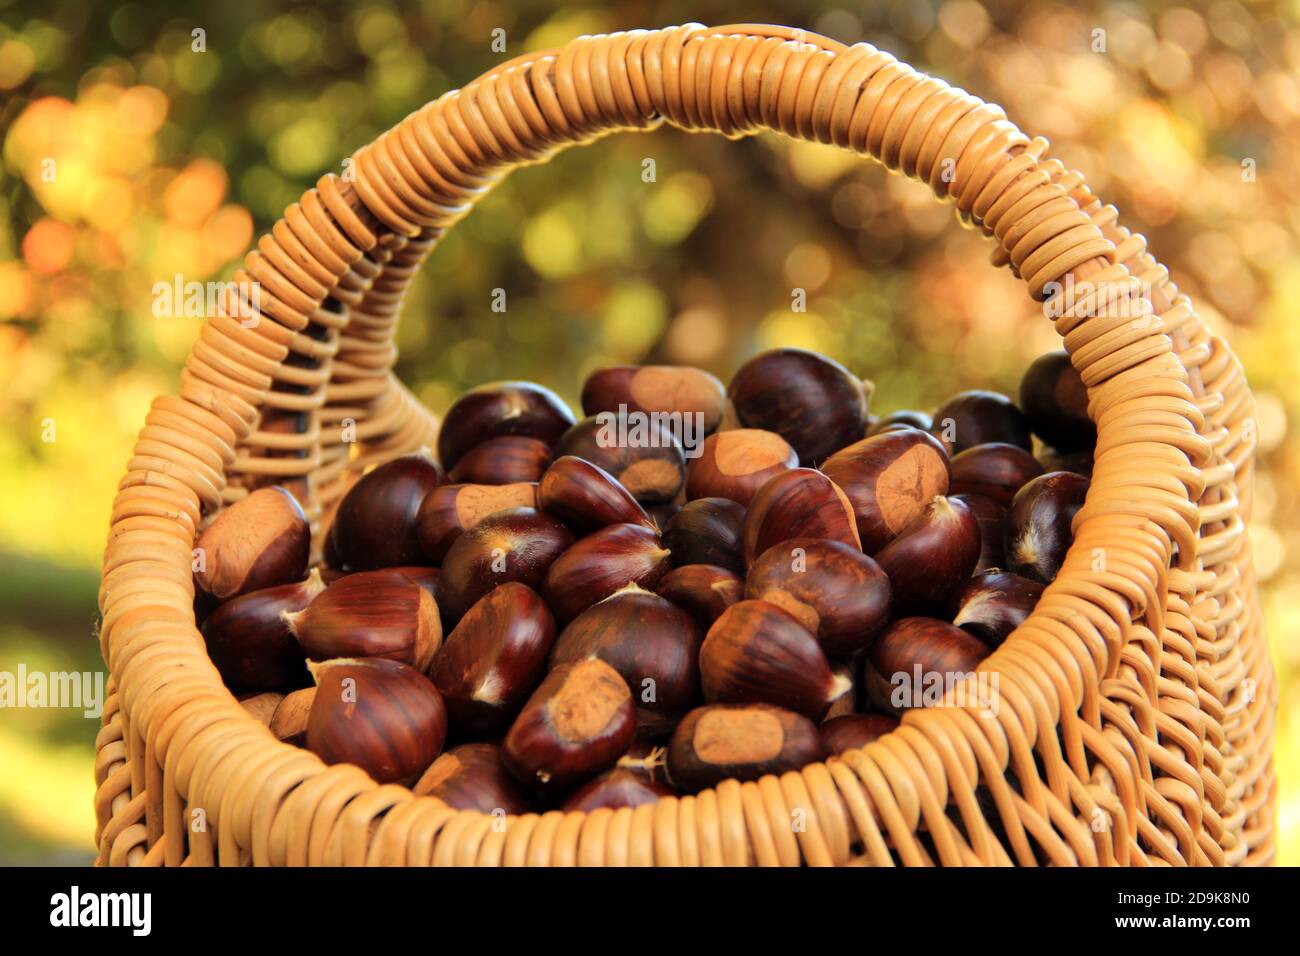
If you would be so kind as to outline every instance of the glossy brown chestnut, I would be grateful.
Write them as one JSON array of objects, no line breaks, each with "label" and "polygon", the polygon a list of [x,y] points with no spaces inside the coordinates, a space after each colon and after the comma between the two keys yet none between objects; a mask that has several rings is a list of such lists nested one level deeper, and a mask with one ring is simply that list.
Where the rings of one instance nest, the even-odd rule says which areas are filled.
[{"label": "glossy brown chestnut", "polygon": [[[945,691],[969,675],[990,652],[988,646],[965,630],[941,620],[912,616],[896,621],[879,637],[866,656],[864,663],[864,684],[869,701],[877,710],[897,715],[912,707],[931,706],[941,702]],[[977,699],[973,693],[967,696],[968,701]]]},{"label": "glossy brown chestnut", "polygon": [[423,499],[441,482],[437,466],[429,456],[421,453],[399,457],[368,472],[349,489],[340,503],[329,533],[329,562],[332,567],[347,571],[360,571],[422,564],[424,559],[416,532],[416,521]]},{"label": "glossy brown chestnut", "polygon": [[664,784],[652,782],[633,772],[617,766],[574,791],[560,808],[566,812],[591,812],[598,809],[607,808],[613,810],[656,802],[660,797],[673,795],[675,791]]},{"label": "glossy brown chestnut", "polygon": [[549,445],[538,439],[525,436],[500,436],[475,446],[463,454],[448,475],[448,481],[459,484],[504,485],[537,482],[551,461],[551,450]]},{"label": "glossy brown chestnut", "polygon": [[690,615],[665,599],[631,584],[582,612],[566,626],[556,642],[550,657],[552,667],[595,657],[614,667],[633,692],[637,709],[638,735],[645,739],[657,739],[668,735],[679,718],[700,700],[699,657],[703,633]]},{"label": "glossy brown chestnut", "polygon": [[1091,451],[1096,441],[1096,427],[1088,416],[1088,395],[1080,374],[1072,367],[1067,351],[1059,350],[1043,354],[1027,368],[1021,380],[1019,394],[1020,404],[1031,430],[1046,444],[1062,453]]},{"label": "glossy brown chestnut", "polygon": [[973,573],[977,574],[984,571],[1005,566],[1004,532],[1003,525],[1007,509],[1002,505],[983,495],[969,494],[956,494],[951,497],[964,503],[973,511],[979,524],[981,540],[981,552]]},{"label": "glossy brown chestnut", "polygon": [[860,551],[861,543],[852,506],[844,492],[828,477],[814,469],[798,468],[772,476],[753,496],[745,513],[743,555],[746,566],[752,565],[757,556],[777,544],[796,538],[815,538],[837,541]]},{"label": "glossy brown chestnut", "polygon": [[446,712],[440,695],[429,679],[411,666],[388,659],[340,659],[312,665],[318,688],[311,705],[306,732],[306,747],[328,764],[349,763],[359,766],[378,782],[410,784],[419,777],[440,753],[447,730]]},{"label": "glossy brown chestnut", "polygon": [[673,785],[684,791],[694,793],[730,779],[750,781],[799,769],[822,758],[824,753],[816,725],[805,716],[777,706],[756,702],[740,704],[710,704],[691,711],[675,730],[668,748],[667,763],[669,777]]},{"label": "glossy brown chestnut", "polygon": [[963,585],[955,597],[953,623],[975,635],[992,648],[999,646],[1013,630],[1026,620],[1042,595],[1045,585],[1010,572],[994,569],[974,576]]},{"label": "glossy brown chestnut", "polygon": [[953,456],[969,448],[988,443],[1003,443],[1015,445],[1027,451],[1032,451],[1032,440],[1028,425],[1023,414],[1007,396],[992,391],[972,390],[955,394],[933,414],[931,432],[942,441]]},{"label": "glossy brown chestnut", "polygon": [[818,729],[823,746],[828,755],[839,756],[849,750],[861,748],[900,726],[897,717],[881,714],[848,714],[830,719],[821,724]]},{"label": "glossy brown chestnut", "polygon": [[269,728],[272,734],[281,740],[299,746],[304,746],[307,726],[311,708],[318,690],[314,685],[288,693],[279,704],[271,718]]},{"label": "glossy brown chestnut", "polygon": [[310,545],[310,527],[303,509],[289,492],[278,486],[269,486],[257,490],[225,509],[198,537],[195,551],[200,560],[195,576],[198,586],[217,600],[224,600],[254,591],[300,581],[306,576]]},{"label": "glossy brown chestnut", "polygon": [[281,691],[306,686],[311,680],[307,670],[304,651],[282,618],[282,613],[302,611],[326,588],[318,573],[313,571],[306,581],[254,591],[227,601],[212,611],[205,620],[201,629],[210,658],[228,687],[234,692]]},{"label": "glossy brown chestnut", "polygon": [[778,606],[761,600],[744,600],[727,609],[711,627],[700,652],[700,675],[705,699],[711,703],[772,703],[820,721],[829,707],[846,689],[844,679],[837,679],[814,635]]},{"label": "glossy brown chestnut", "polygon": [[416,795],[437,797],[455,810],[475,810],[483,813],[518,815],[529,812],[532,808],[530,798],[503,766],[500,746],[490,743],[468,743],[449,749],[432,763],[412,789]]},{"label": "glossy brown chestnut", "polygon": [[722,416],[726,402],[724,387],[716,377],[700,369],[688,366],[613,366],[599,369],[589,376],[583,386],[581,398],[584,415],[593,416],[603,412],[622,414],[632,410],[644,414],[701,415],[702,437],[715,431]]},{"label": "glossy brown chestnut", "polygon": [[636,711],[632,692],[614,669],[596,657],[554,668],[527,702],[504,739],[503,762],[512,775],[529,790],[543,797],[562,793],[614,766],[632,743],[636,729]]},{"label": "glossy brown chestnut", "polygon": [[525,482],[500,485],[470,484],[449,484],[433,489],[426,497],[418,512],[416,528],[418,539],[425,557],[429,561],[440,564],[447,552],[464,531],[474,527],[484,519],[496,513],[514,508],[535,508],[537,504],[537,485]]},{"label": "glossy brown chestnut", "polygon": [[707,564],[725,568],[739,574],[744,574],[745,566],[742,554],[746,508],[730,498],[704,497],[686,503],[663,529],[664,545],[670,549],[674,565],[678,567],[695,564]]},{"label": "glossy brown chestnut", "polygon": [[956,494],[975,494],[985,496],[1003,505],[1008,505],[1021,486],[1042,473],[1042,466],[1031,454],[1018,446],[1002,443],[987,443],[972,447],[955,455],[951,462],[950,492]]},{"label": "glossy brown chestnut", "polygon": [[712,565],[702,564],[689,564],[671,570],[661,578],[656,588],[656,592],[690,614],[705,632],[727,608],[743,597],[744,581],[732,571]]},{"label": "glossy brown chestnut", "polygon": [[892,430],[903,428],[914,428],[924,431],[929,432],[933,424],[931,416],[924,412],[917,410],[906,409],[896,411],[880,417],[873,422],[867,430],[866,437]]},{"label": "glossy brown chestnut", "polygon": [[1072,521],[1084,502],[1090,481],[1081,475],[1069,472],[1051,472],[1034,479],[1021,488],[1011,503],[1005,524],[1007,569],[1045,584],[1055,579],[1073,539]]},{"label": "glossy brown chestnut", "polygon": [[550,566],[575,540],[568,528],[555,517],[532,508],[514,508],[493,514],[462,534],[450,547],[442,563],[438,589],[438,598],[445,625],[454,626],[471,606],[495,587],[510,581],[517,581],[539,590]]},{"label": "glossy brown chestnut", "polygon": [[775,474],[798,466],[798,454],[782,437],[774,432],[748,428],[717,432],[706,440],[700,454],[689,463],[686,482],[686,493],[689,500],[711,497],[727,498],[746,506],[760,487]]},{"label": "glossy brown chestnut", "polygon": [[955,499],[937,496],[926,510],[875,556],[878,566],[889,576],[893,597],[893,611],[896,616],[912,614],[942,613],[956,589],[971,575],[980,556],[981,542],[978,520],[968,506]]},{"label": "glossy brown chestnut", "polygon": [[619,524],[603,528],[579,540],[557,557],[546,572],[542,593],[560,622],[567,623],[584,610],[631,583],[651,591],[670,567],[668,550],[663,547],[657,533],[641,525]]},{"label": "glossy brown chestnut", "polygon": [[920,514],[935,496],[945,494],[949,486],[949,459],[942,445],[932,436],[914,428],[877,434],[850,445],[828,459],[820,470],[845,492],[853,507],[863,551],[873,555]]},{"label": "glossy brown chestnut", "polygon": [[538,507],[560,519],[580,534],[586,534],[612,524],[638,524],[655,530],[658,526],[627,489],[600,467],[576,456],[564,456],[555,460],[542,476],[537,491]]},{"label": "glossy brown chestnut", "polygon": [[421,672],[426,671],[443,639],[437,603],[427,590],[402,575],[385,570],[350,574],[329,585],[301,611],[284,611],[281,616],[309,658],[316,661],[338,658],[385,658],[411,665]]},{"label": "glossy brown chestnut", "polygon": [[440,426],[438,438],[438,456],[444,468],[452,469],[466,452],[489,439],[506,436],[534,437],[551,447],[574,422],[573,415],[561,399],[550,390],[530,382],[506,381],[483,384],[464,392],[449,408]]},{"label": "glossy brown chestnut", "polygon": [[582,420],[566,431],[555,446],[555,456],[575,456],[598,466],[622,485],[640,504],[649,505],[672,501],[682,489],[686,474],[686,461],[682,445],[677,435],[663,423],[646,419],[602,413]]},{"label": "glossy brown chestnut", "polygon": [[745,598],[766,601],[783,609],[815,635],[824,652],[831,657],[845,657],[866,648],[888,622],[891,604],[891,587],[889,579],[876,561],[852,547],[836,541],[796,537],[764,551],[751,568],[745,584]]},{"label": "glossy brown chestnut", "polygon": [[728,396],[742,427],[776,432],[791,445],[804,465],[816,465],[837,450],[862,437],[867,426],[869,389],[841,365],[824,356],[803,349],[783,348],[760,353],[749,360],[737,370],[728,387]]},{"label": "glossy brown chestnut", "polygon": [[507,582],[494,589],[472,606],[448,636],[434,660],[430,675],[442,695],[455,730],[475,736],[486,736],[505,730],[543,677],[556,634],[555,621],[539,594],[520,582]]}]

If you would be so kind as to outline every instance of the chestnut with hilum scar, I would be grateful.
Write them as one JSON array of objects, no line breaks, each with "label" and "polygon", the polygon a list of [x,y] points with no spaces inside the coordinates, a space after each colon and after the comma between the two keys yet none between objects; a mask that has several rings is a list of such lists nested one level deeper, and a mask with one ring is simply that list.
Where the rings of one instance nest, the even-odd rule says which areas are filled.
[{"label": "chestnut with hilum scar", "polygon": [[307,572],[311,532],[304,510],[289,492],[276,485],[257,490],[225,509],[199,536],[196,542],[196,583],[209,595],[223,601],[253,591],[302,581]]},{"label": "chestnut with hilum scar", "polygon": [[1054,580],[1062,565],[1073,539],[1072,525],[1075,516],[1083,505],[1089,486],[1089,479],[1071,472],[1051,472],[1034,479],[1021,488],[1012,501],[1007,515],[1005,544],[1008,570],[1046,584]]}]

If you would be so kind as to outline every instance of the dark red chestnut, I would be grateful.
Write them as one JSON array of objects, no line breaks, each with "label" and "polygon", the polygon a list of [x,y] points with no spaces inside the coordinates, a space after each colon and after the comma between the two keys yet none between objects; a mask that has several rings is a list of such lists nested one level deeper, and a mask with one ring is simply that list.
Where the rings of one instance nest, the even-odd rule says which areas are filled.
[{"label": "dark red chestnut", "polygon": [[474,736],[485,736],[505,730],[543,677],[556,634],[554,619],[539,594],[520,582],[505,582],[474,604],[450,633],[435,658],[430,675],[442,695],[455,729]]},{"label": "dark red chestnut", "polygon": [[706,440],[699,456],[691,461],[687,470],[686,493],[689,500],[711,497],[727,498],[746,506],[760,487],[775,474],[798,466],[798,456],[792,447],[777,433],[757,429],[743,428],[715,433]]},{"label": "dark red chestnut", "polygon": [[303,650],[282,618],[283,613],[300,611],[326,588],[317,572],[313,572],[306,581],[259,590],[231,599],[214,609],[205,620],[201,629],[210,657],[228,688],[236,692],[281,691],[310,684]]},{"label": "dark red chestnut", "polygon": [[818,728],[823,746],[828,755],[839,756],[850,750],[865,746],[900,726],[898,718],[882,714],[848,714],[830,719],[822,723]]},{"label": "dark red chestnut", "polygon": [[199,561],[195,576],[198,586],[214,598],[224,600],[254,591],[301,581],[307,574],[311,532],[304,510],[289,492],[279,486],[268,486],[257,490],[225,509],[198,537],[195,551]]},{"label": "dark red chestnut", "polygon": [[640,504],[649,505],[671,501],[678,495],[686,475],[686,461],[682,445],[677,435],[663,423],[648,419],[602,413],[583,420],[566,431],[555,446],[555,456],[575,456],[598,466],[623,486]]},{"label": "dark red chestnut", "polygon": [[766,776],[799,770],[825,756],[816,725],[806,717],[783,708],[759,702],[738,704],[712,704],[692,710],[675,729],[668,750],[668,772],[671,782],[680,789],[694,793],[731,779],[754,781]]},{"label": "dark red chestnut", "polygon": [[745,582],[732,571],[708,564],[690,564],[673,569],[661,578],[656,588],[657,593],[692,615],[701,628],[707,630],[726,609],[741,599]]},{"label": "dark red chestnut", "polygon": [[593,416],[602,412],[622,414],[632,411],[644,414],[699,415],[702,426],[699,440],[716,429],[724,411],[726,398],[722,383],[714,376],[700,369],[687,366],[615,366],[598,369],[588,377],[583,387],[581,399],[584,415]]},{"label": "dark red chestnut", "polygon": [[929,432],[933,424],[931,416],[921,411],[908,409],[896,411],[883,416],[873,422],[867,430],[866,437],[892,430],[903,428],[914,428],[924,431]]},{"label": "dark red chestnut", "polygon": [[[873,706],[884,712],[899,715],[907,709],[941,703],[945,692],[969,675],[990,652],[988,646],[968,632],[952,624],[931,618],[913,617],[896,621],[879,637],[868,653],[864,665],[864,682],[868,698]],[[977,691],[966,697],[967,703],[977,699]]]},{"label": "dark red chestnut", "polygon": [[956,494],[951,497],[964,503],[973,511],[980,526],[981,546],[980,556],[973,573],[978,573],[1005,565],[1004,533],[1003,524],[1007,509],[1002,505],[983,495],[969,494]]},{"label": "dark red chestnut", "polygon": [[316,661],[344,657],[387,658],[411,665],[421,672],[426,671],[441,643],[442,633],[438,608],[429,591],[402,575],[386,570],[350,574],[329,585],[302,610],[281,615],[308,657]]},{"label": "dark red chestnut", "polygon": [[452,469],[466,452],[489,439],[506,436],[519,436],[535,438],[551,447],[574,422],[572,414],[559,397],[544,387],[529,382],[509,381],[488,383],[466,391],[451,405],[442,421],[438,438],[438,455],[444,468]]},{"label": "dark red chestnut", "polygon": [[817,464],[837,450],[862,437],[867,425],[869,391],[861,381],[837,363],[821,355],[801,349],[785,348],[764,352],[752,358],[738,369],[728,386],[728,395],[740,423],[744,428],[761,429],[779,434],[792,446],[803,465]]},{"label": "dark red chestnut", "polygon": [[505,485],[537,482],[551,461],[551,450],[548,444],[538,439],[525,436],[503,436],[487,440],[465,452],[448,474],[448,481],[459,484]]},{"label": "dark red chestnut", "polygon": [[558,794],[613,767],[630,746],[636,732],[636,711],[632,692],[614,669],[596,657],[553,668],[526,704],[508,732],[503,745],[503,762],[512,775],[531,791],[543,797]]},{"label": "dark red chestnut", "polygon": [[613,667],[632,690],[637,708],[638,733],[647,740],[666,736],[681,716],[699,700],[699,654],[704,635],[690,615],[665,599],[632,584],[583,611],[564,628],[551,653],[551,667],[596,657]]},{"label": "dark red chestnut", "polygon": [[999,646],[1013,630],[1026,620],[1041,596],[1045,585],[1013,573],[994,569],[974,576],[961,587],[956,596],[953,623],[975,635],[992,648]]},{"label": "dark red chestnut", "polygon": [[578,457],[564,456],[555,460],[541,477],[537,493],[538,507],[559,518],[580,533],[588,533],[613,524],[639,524],[655,530],[657,525],[627,489],[600,467]]},{"label": "dark red chestnut", "polygon": [[347,571],[359,571],[422,564],[424,559],[416,531],[416,521],[423,499],[441,482],[437,466],[427,454],[414,454],[397,458],[368,472],[349,489],[340,503],[329,533],[330,566]]},{"label": "dark red chestnut", "polygon": [[1032,451],[1032,440],[1026,418],[1007,396],[992,391],[972,390],[955,394],[932,415],[931,433],[940,439],[953,455],[982,444],[1003,443],[1015,445],[1027,451]]},{"label": "dark red chestnut", "polygon": [[700,652],[700,672],[705,699],[710,702],[733,703],[766,702],[790,709],[814,719],[821,719],[829,707],[846,689],[844,679],[837,679],[815,637],[793,617],[770,602],[746,599],[727,609],[711,627]]},{"label": "dark red chestnut", "polygon": [[491,743],[468,743],[450,749],[433,762],[412,789],[416,795],[436,797],[455,810],[474,810],[489,814],[521,815],[532,811],[530,798],[503,766],[500,747]]},{"label": "dark red chestnut", "polygon": [[1006,520],[1006,553],[1008,570],[1046,584],[1055,579],[1073,539],[1072,523],[1075,515],[1082,506],[1089,487],[1089,479],[1070,472],[1052,472],[1043,475],[1024,485],[1012,501]]},{"label": "dark red chestnut", "polygon": [[983,495],[1005,506],[1025,483],[1043,473],[1042,466],[1029,452],[1017,446],[1003,443],[987,443],[972,447],[955,455],[951,462],[951,478],[949,488],[952,493]]},{"label": "dark red chestnut", "polygon": [[674,791],[666,785],[649,781],[628,769],[615,767],[580,788],[570,795],[561,808],[566,812],[591,812],[598,809],[606,808],[614,810],[625,807],[633,807],[656,802],[660,797],[673,795]]},{"label": "dark red chestnut", "polygon": [[409,665],[386,659],[341,659],[313,665],[317,686],[306,728],[306,747],[328,764],[349,763],[359,766],[379,783],[414,783],[440,753],[448,726],[441,696],[428,678]]},{"label": "dark red chestnut", "polygon": [[665,526],[663,536],[665,546],[671,550],[674,565],[678,567],[695,564],[707,564],[725,568],[739,574],[744,574],[745,565],[742,555],[744,525],[746,510],[744,506],[728,498],[706,497],[687,502]]},{"label": "dark red chestnut", "polygon": [[657,533],[641,525],[620,524],[606,527],[576,542],[553,561],[546,573],[542,593],[559,621],[567,623],[587,608],[613,594],[632,582],[649,591],[669,569],[669,552],[663,548]]},{"label": "dark red chestnut", "polygon": [[751,500],[745,514],[743,557],[748,566],[762,553],[778,543],[795,538],[816,538],[838,541],[860,552],[861,543],[852,506],[844,492],[828,477],[814,469],[800,468],[776,474],[760,488]]},{"label": "dark red chestnut", "polygon": [[892,587],[894,614],[942,613],[953,593],[973,572],[981,551],[979,523],[968,505],[951,498],[939,496],[934,498],[927,509],[876,555],[877,564],[888,576]]},{"label": "dark red chestnut", "polygon": [[1043,354],[1029,366],[1021,380],[1019,393],[1020,403],[1030,428],[1045,444],[1063,453],[1083,451],[1091,452],[1096,440],[1096,427],[1088,415],[1088,394],[1080,375],[1073,367],[1066,351],[1059,350]]},{"label": "dark red chestnut", "polygon": [[515,508],[535,508],[537,504],[537,485],[525,482],[500,485],[470,484],[449,484],[433,489],[424,500],[417,515],[417,536],[426,559],[440,564],[453,543],[467,530],[474,527],[484,519],[499,512]]},{"label": "dark red chestnut", "polygon": [[766,601],[783,609],[815,635],[823,650],[830,657],[846,657],[868,646],[889,620],[892,585],[876,561],[850,546],[831,540],[798,538],[785,541],[765,551],[752,566],[745,585],[745,598]]},{"label": "dark red chestnut", "polygon": [[820,470],[845,492],[853,507],[863,551],[873,555],[920,514],[935,496],[945,494],[949,486],[949,459],[941,444],[929,434],[912,428],[875,435],[846,447],[825,462]]}]

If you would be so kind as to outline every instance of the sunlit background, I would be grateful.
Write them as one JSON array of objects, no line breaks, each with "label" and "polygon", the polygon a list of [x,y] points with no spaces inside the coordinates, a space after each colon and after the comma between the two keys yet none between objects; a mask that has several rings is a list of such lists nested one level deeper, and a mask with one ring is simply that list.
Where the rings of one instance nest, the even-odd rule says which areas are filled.
[{"label": "sunlit background", "polygon": [[[1300,427],[1300,2],[1095,4],[905,0],[865,3],[624,0],[597,6],[527,0],[354,3],[341,10],[265,0],[194,3],[184,18],[158,0],[111,5],[80,0],[0,1],[0,650],[0,670],[79,670],[101,667],[93,630],[98,569],[112,496],[151,397],[173,390],[199,321],[151,316],[154,282],[226,278],[253,241],[317,177],[414,108],[499,62],[491,31],[504,28],[509,57],[583,34],[687,22],[767,21],[810,28],[848,43],[863,39],[1002,106],[1023,129],[1051,138],[1056,153],[1124,214],[1245,362],[1259,403],[1261,469],[1251,530],[1282,691],[1278,736],[1281,861],[1300,864]],[[400,375],[438,412],[465,386],[492,378],[534,378],[575,401],[584,371],[608,362],[688,362],[726,376],[752,351],[781,344],[819,348],[877,382],[877,408],[932,405],[962,386],[1013,388],[1025,363],[1057,342],[1011,274],[988,265],[989,245],[920,187],[838,151],[763,136],[742,142],[665,131],[616,137],[514,175],[442,244],[409,296],[400,333]],[[0,862],[81,862],[91,859],[94,722],[65,709],[0,712]],[[790,288],[808,290],[808,313],[790,311]],[[508,289],[508,313],[490,311],[491,289]],[[656,183],[642,182],[643,159],[655,159]],[[1095,30],[1105,30],[1106,52],[1093,52]],[[206,50],[194,52],[194,29],[202,29]]]}]

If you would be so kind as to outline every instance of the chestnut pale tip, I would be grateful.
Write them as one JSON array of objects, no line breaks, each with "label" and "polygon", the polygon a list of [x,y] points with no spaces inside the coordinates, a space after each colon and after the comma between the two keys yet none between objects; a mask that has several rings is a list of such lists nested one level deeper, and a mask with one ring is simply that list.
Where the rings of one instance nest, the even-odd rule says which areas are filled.
[{"label": "chestnut pale tip", "polygon": [[[326,584],[322,578],[318,568],[313,567],[307,578],[303,583],[303,587],[308,597],[307,603],[326,588]],[[295,624],[305,612],[306,604],[302,610],[296,612],[282,611],[280,616],[293,635],[298,636]]]}]

